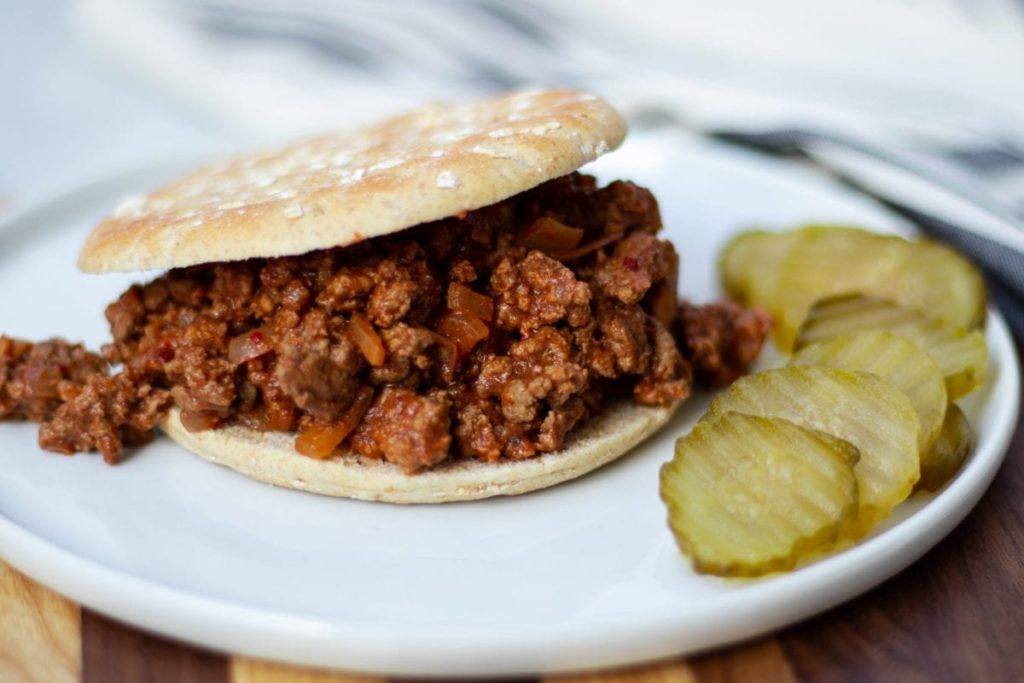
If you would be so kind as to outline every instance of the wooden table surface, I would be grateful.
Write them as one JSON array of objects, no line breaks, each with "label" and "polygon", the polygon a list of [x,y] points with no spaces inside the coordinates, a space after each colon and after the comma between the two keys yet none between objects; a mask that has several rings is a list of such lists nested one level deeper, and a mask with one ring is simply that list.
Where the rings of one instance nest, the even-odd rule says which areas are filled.
[{"label": "wooden table surface", "polygon": [[[1020,419],[1005,462],[989,491],[966,520],[926,556],[880,587],[840,607],[768,637],[698,657],[639,668],[573,677],[577,681],[640,683],[688,681],[730,682],[735,681],[1024,681],[1024,420]],[[0,563],[0,681],[54,682],[82,680],[88,683],[136,681],[173,681],[183,683],[303,683],[383,680],[378,678],[318,672],[207,652],[127,627],[75,605]]]}]

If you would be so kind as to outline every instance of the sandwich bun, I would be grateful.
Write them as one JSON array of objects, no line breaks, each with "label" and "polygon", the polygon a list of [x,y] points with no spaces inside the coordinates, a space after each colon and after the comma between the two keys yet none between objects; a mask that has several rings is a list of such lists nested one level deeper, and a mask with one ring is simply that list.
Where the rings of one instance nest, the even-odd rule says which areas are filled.
[{"label": "sandwich bun", "polygon": [[[319,249],[344,246],[490,205],[574,171],[620,144],[626,133],[625,121],[609,104],[592,95],[572,90],[520,92],[477,104],[427,107],[360,129],[306,139],[277,150],[243,155],[200,169],[145,196],[131,198],[93,230],[79,254],[78,266],[88,272],[162,269],[251,258],[296,255]],[[237,426],[191,433],[182,426],[178,409],[171,410],[160,425],[173,440],[202,457],[265,483],[327,495],[399,503],[441,503],[524,493],[573,479],[620,457],[667,422],[674,410],[622,402],[613,404],[569,435],[563,449],[524,460],[488,463],[460,458],[411,476],[389,463],[346,453],[321,461],[296,453],[293,433],[255,431]]]},{"label": "sandwich bun", "polygon": [[410,476],[391,463],[364,458],[356,454],[342,454],[326,460],[318,460],[298,454],[293,447],[294,435],[278,432],[261,432],[236,426],[190,433],[181,423],[178,409],[173,409],[164,419],[160,427],[175,441],[208,461],[228,467],[253,479],[278,486],[332,496],[403,504],[456,502],[526,493],[577,478],[622,456],[665,424],[672,416],[675,407],[649,407],[622,400],[610,406],[569,435],[562,449],[523,460],[502,460],[494,464],[462,458]]},{"label": "sandwich bun", "polygon": [[126,198],[112,216],[102,221],[88,237],[78,257],[78,268],[90,273],[174,268],[204,263],[302,254],[317,249],[344,246],[498,202],[573,171],[619,145],[627,132],[624,120],[607,102],[586,93],[560,90],[522,92],[475,104],[426,107],[364,128],[301,140],[280,149],[237,156],[200,169],[145,196]]}]

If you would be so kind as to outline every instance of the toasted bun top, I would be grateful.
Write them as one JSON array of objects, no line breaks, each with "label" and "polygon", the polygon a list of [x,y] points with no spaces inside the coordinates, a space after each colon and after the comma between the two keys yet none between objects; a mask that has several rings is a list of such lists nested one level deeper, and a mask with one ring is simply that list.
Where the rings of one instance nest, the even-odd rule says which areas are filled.
[{"label": "toasted bun top", "polygon": [[627,127],[612,106],[595,96],[573,91],[530,91],[470,105],[426,107],[365,128],[303,140],[277,150],[237,156],[199,170],[144,197],[130,198],[91,232],[79,255],[78,266],[88,272],[164,269],[202,263],[299,254],[316,249],[346,245],[491,204],[575,170],[621,143]]}]

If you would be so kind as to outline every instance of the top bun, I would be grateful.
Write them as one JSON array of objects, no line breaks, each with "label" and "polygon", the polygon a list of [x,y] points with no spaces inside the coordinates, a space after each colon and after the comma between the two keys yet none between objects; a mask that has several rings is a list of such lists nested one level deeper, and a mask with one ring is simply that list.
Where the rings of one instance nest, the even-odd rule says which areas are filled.
[{"label": "top bun", "polygon": [[573,171],[620,144],[627,130],[624,120],[608,103],[592,95],[573,91],[529,91],[470,105],[426,107],[364,128],[299,141],[278,150],[242,155],[201,169],[146,196],[129,199],[90,233],[79,256],[78,267],[88,272],[164,269],[204,263],[300,254],[317,249],[347,245],[492,204]]}]

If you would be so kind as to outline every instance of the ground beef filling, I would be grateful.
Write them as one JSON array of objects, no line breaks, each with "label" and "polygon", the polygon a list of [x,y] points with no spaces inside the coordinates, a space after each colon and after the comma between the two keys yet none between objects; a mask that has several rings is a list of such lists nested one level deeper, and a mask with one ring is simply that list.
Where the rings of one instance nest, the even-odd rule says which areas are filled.
[{"label": "ground beef filling", "polygon": [[599,189],[592,177],[573,173],[491,206],[355,245],[289,257],[210,264],[173,270],[143,286],[133,286],[105,310],[113,338],[100,356],[57,339],[33,345],[0,337],[0,416],[41,420],[40,445],[61,452],[98,449],[112,462],[123,448],[148,439],[157,420],[171,405],[179,406],[185,428],[198,431],[236,423],[256,430],[297,431],[296,449],[309,457],[325,458],[343,447],[416,473],[455,456],[482,460],[521,459],[561,448],[568,433],[616,398],[628,396],[643,404],[664,405],[686,398],[693,382],[721,386],[744,372],[761,347],[769,324],[763,315],[729,303],[697,306],[676,301],[678,257],[670,243],[655,236],[661,226],[656,200],[647,190],[621,180]]},{"label": "ground beef filling", "polygon": [[39,442],[44,449],[67,454],[90,450],[100,450],[108,463],[115,463],[123,448],[140,445],[151,440],[156,423],[172,402],[168,391],[124,372],[110,377],[108,364],[101,356],[87,351],[82,346],[57,339],[33,344],[0,336],[0,418],[20,418],[40,421]]}]

